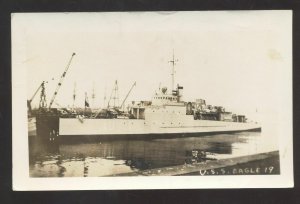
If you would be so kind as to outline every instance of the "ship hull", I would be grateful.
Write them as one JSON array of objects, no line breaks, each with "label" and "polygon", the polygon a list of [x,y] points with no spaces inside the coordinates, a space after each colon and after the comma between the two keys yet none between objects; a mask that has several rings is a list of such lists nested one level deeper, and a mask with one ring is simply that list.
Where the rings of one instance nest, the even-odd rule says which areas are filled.
[{"label": "ship hull", "polygon": [[59,142],[64,143],[73,143],[82,142],[83,140],[87,142],[100,142],[104,140],[126,140],[128,139],[133,140],[137,140],[144,139],[142,140],[161,139],[169,139],[173,138],[190,137],[197,137],[210,136],[222,134],[233,134],[241,132],[261,132],[261,128],[257,128],[257,129],[246,130],[238,131],[240,130],[233,131],[205,132],[183,133],[173,133],[157,134],[153,133],[135,134],[124,134],[96,135],[64,135],[60,136],[57,138]]},{"label": "ship hull", "polygon": [[188,136],[195,136],[215,134],[226,133],[231,133],[245,131],[261,131],[260,125],[255,123],[248,123],[226,122],[222,121],[200,120],[191,120],[176,122],[172,122],[168,123],[156,120],[155,122],[151,121],[143,120],[119,119],[86,119],[80,120],[76,118],[59,118],[59,135],[68,137],[73,136],[79,137],[83,135],[93,137],[93,136],[114,137],[142,137],[140,136],[149,137],[157,137]]}]

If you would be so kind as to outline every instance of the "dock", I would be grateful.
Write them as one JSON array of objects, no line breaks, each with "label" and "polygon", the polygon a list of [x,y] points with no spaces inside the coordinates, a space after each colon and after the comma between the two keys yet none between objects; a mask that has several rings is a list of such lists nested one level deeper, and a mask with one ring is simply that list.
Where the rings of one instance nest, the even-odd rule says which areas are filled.
[{"label": "dock", "polygon": [[261,153],[257,154],[225,159],[216,160],[212,160],[204,162],[191,164],[185,164],[176,166],[160,168],[153,169],[120,174],[113,176],[168,176],[191,175],[209,176],[214,175],[258,175],[265,174],[263,175],[274,174],[280,174],[279,155],[279,151],[273,151],[271,152]]}]

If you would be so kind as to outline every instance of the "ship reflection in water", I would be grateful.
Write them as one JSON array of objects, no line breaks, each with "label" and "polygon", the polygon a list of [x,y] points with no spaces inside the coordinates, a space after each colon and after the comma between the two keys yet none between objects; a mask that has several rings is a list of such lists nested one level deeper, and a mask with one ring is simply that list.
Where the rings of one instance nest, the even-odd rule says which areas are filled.
[{"label": "ship reflection in water", "polygon": [[127,173],[141,170],[194,163],[220,159],[247,155],[276,150],[277,144],[272,144],[268,138],[262,136],[261,132],[243,132],[234,134],[222,134],[210,136],[196,137],[188,137],[167,139],[119,140],[99,140],[98,142],[88,143],[56,144],[44,144],[39,141],[37,137],[31,138],[29,145],[30,155],[30,177],[82,177],[105,176],[112,176],[123,173]]}]

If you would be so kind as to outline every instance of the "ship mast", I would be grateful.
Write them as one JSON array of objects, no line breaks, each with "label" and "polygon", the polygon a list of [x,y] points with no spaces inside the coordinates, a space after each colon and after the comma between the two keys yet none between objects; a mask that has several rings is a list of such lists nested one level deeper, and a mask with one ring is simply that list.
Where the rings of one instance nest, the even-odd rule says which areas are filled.
[{"label": "ship mast", "polygon": [[104,95],[104,99],[103,97],[104,101],[103,107],[106,107],[106,87],[105,85]]},{"label": "ship mast", "polygon": [[118,83],[116,80],[114,90],[114,94],[113,98],[114,108],[117,106],[118,106],[119,99],[118,90]]},{"label": "ship mast", "polygon": [[95,95],[94,82],[93,83],[92,96],[92,107],[94,108]]},{"label": "ship mast", "polygon": [[174,85],[175,71],[175,66],[178,61],[178,59],[175,59],[174,54],[174,48],[173,50],[173,54],[172,59],[168,62],[172,64],[172,74],[171,72],[172,79],[172,83],[171,90],[174,90]]},{"label": "ship mast", "polygon": [[[113,105],[114,103],[113,108],[115,108],[117,106],[118,106],[119,99],[118,88],[118,83],[116,79],[114,86],[114,87],[111,94],[110,98],[108,102],[108,109],[110,106],[110,102],[113,98]],[[117,105],[116,104],[117,102]]]}]

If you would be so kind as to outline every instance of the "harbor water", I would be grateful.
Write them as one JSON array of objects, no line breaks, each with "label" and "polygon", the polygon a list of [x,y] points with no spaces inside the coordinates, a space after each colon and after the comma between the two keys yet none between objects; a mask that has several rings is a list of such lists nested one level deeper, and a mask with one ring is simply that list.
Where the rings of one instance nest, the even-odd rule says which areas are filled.
[{"label": "harbor water", "polygon": [[41,142],[37,136],[30,137],[29,146],[29,172],[31,177],[87,177],[110,176],[144,170],[158,168],[169,167],[179,165],[196,163],[209,161],[255,154],[278,150],[278,143],[274,135],[261,132],[238,132],[240,133],[209,135],[188,137],[147,139],[115,139],[111,140],[98,138],[100,139],[92,142],[88,141],[63,143],[55,142],[49,143]]}]

